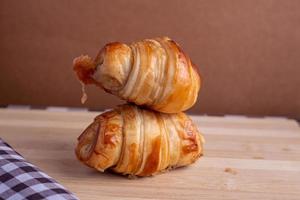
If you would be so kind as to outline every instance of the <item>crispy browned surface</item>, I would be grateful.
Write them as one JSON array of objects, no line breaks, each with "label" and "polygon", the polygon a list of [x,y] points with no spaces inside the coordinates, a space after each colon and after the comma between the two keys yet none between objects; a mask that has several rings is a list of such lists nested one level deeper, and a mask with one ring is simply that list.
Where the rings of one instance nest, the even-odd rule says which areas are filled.
[{"label": "crispy browned surface", "polygon": [[99,115],[95,120],[82,134],[78,139],[78,144],[76,150],[76,154],[79,160],[89,166],[95,168],[101,172],[109,168],[118,173],[142,176],[147,176],[152,175],[169,168],[174,168],[188,165],[194,162],[202,155],[203,149],[203,138],[193,122],[184,113],[172,114],[164,114],[153,111],[142,109],[133,105],[123,105],[111,111]]},{"label": "crispy browned surface", "polygon": [[86,84],[90,84],[94,82],[92,78],[92,74],[94,74],[95,70],[95,65],[93,61],[89,56],[84,56],[82,55],[74,59],[73,64],[74,65],[73,68],[77,75],[79,80],[83,83]]},{"label": "crispy browned surface", "polygon": [[[192,63],[190,59],[182,50],[176,42],[166,37],[161,38],[147,39],[133,43],[129,46],[118,42],[110,43],[106,45],[101,49],[93,63],[89,65],[94,67],[92,73],[90,68],[85,65],[75,62],[74,69],[77,73],[79,80],[87,84],[92,83],[103,87],[106,91],[115,95],[127,101],[132,102],[138,105],[144,105],[155,110],[166,113],[177,113],[188,109],[194,105],[197,99],[199,90],[201,85],[201,79],[197,69]],[[82,60],[81,57],[74,60]]]},{"label": "crispy browned surface", "polygon": [[114,111],[110,111],[103,114],[95,118],[94,122],[90,125],[87,128],[80,136],[78,139],[78,144],[75,150],[76,155],[79,160],[83,162],[87,165],[95,168],[102,171],[108,166],[113,165],[118,161],[121,149],[122,143],[122,133],[121,126],[122,124],[121,117],[118,113]]}]

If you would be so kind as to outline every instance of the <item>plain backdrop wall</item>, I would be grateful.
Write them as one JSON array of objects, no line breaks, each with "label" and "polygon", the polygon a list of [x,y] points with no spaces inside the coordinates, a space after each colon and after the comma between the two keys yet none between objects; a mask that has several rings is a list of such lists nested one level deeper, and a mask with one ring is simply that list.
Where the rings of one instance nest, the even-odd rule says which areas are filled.
[{"label": "plain backdrop wall", "polygon": [[113,41],[129,42],[141,39],[162,36],[168,36],[177,41],[200,69],[204,78],[203,85],[197,104],[189,111],[193,113],[223,114],[268,115],[288,116],[300,119],[300,0],[273,0],[217,0],[203,1],[199,0],[179,1],[170,0],[158,1],[129,0],[107,1],[103,0],[95,1],[64,0],[56,1],[49,0],[41,1],[1,1],[0,2],[0,104],[26,104],[42,106],[48,105],[57,106],[84,106],[95,109],[109,108],[121,103],[117,98],[93,87],[88,87],[89,100],[85,105],[80,105],[81,88],[72,71],[72,61],[74,57],[83,54],[89,54],[94,57],[97,52],[105,43]]}]

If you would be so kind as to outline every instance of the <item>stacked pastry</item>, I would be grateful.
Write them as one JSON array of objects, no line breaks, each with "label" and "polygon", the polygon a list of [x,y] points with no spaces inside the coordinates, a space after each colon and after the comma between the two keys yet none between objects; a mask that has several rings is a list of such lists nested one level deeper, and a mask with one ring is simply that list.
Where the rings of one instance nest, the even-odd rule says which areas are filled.
[{"label": "stacked pastry", "polygon": [[[195,104],[201,84],[201,77],[190,59],[173,40],[163,36],[163,38],[147,39],[128,45],[116,42],[105,45],[94,59],[87,56],[80,56],[74,60],[74,69],[82,85],[93,84],[125,100],[131,104],[122,105],[110,111],[104,113],[96,117],[93,123],[88,126],[78,139],[78,144],[75,151],[79,160],[87,165],[100,171],[108,169],[125,175],[144,176],[149,176],[165,170],[188,165],[195,162],[202,154],[204,139],[191,119],[183,112]],[[82,101],[86,101],[86,94],[84,94]]]}]

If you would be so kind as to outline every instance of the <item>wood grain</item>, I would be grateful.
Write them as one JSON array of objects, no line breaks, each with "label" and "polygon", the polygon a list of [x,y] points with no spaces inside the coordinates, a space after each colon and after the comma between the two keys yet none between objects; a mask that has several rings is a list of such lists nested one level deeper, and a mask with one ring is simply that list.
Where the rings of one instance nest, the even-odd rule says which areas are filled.
[{"label": "wood grain", "polygon": [[223,117],[191,116],[198,125],[206,138],[205,151],[205,156],[193,165],[153,177],[130,180],[122,176],[106,173],[99,173],[83,165],[76,160],[74,153],[74,147],[76,143],[76,138],[99,112],[54,112],[35,110],[17,110],[1,109],[0,114],[0,136],[11,145],[28,160],[38,166],[47,173],[52,176],[73,192],[81,199],[196,199],[299,199],[300,191],[300,129],[298,124],[293,120],[282,118],[254,118],[227,116]]}]

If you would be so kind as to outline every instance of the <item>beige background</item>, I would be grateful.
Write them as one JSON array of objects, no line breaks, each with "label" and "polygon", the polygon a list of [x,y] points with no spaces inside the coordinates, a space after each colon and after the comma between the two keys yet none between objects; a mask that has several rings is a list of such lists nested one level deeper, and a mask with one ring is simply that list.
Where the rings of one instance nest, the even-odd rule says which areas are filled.
[{"label": "beige background", "polygon": [[[73,58],[83,53],[94,56],[105,43],[113,41],[121,41],[128,42],[140,39],[166,35],[178,42],[200,68],[204,78],[204,84],[198,102],[189,112],[196,113],[221,114],[274,115],[300,118],[300,1],[294,0],[277,1],[265,0],[224,0],[201,1],[197,0],[181,1],[143,1],[139,0],[127,1],[49,1],[0,1],[0,104],[26,104],[42,106],[48,105],[57,106],[80,106],[81,89],[71,69]],[[100,109],[112,107],[121,102],[115,97],[93,87],[88,88],[89,100],[85,106],[95,109]]]}]

